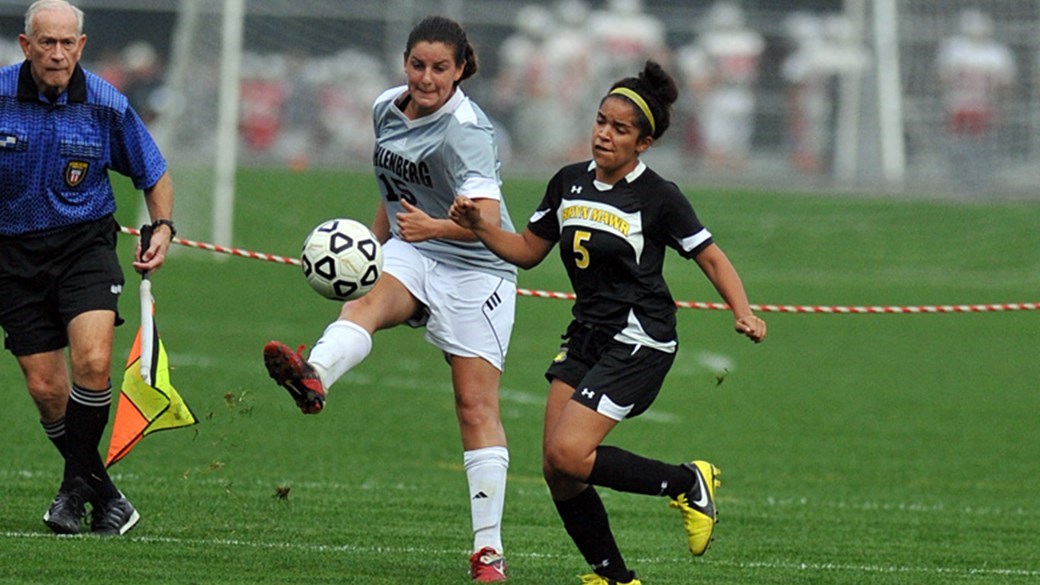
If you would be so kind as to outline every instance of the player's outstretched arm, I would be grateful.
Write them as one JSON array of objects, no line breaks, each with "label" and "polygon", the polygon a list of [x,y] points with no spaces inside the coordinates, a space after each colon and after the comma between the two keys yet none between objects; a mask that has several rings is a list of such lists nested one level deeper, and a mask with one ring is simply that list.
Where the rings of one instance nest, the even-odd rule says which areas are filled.
[{"label": "player's outstretched arm", "polygon": [[[403,211],[397,213],[396,217],[399,235],[404,241],[413,242],[419,242],[435,238],[462,241],[476,241],[476,237],[471,230],[462,228],[448,218],[434,218],[406,200],[401,200]],[[498,223],[500,210],[498,201],[491,199],[480,199],[477,203],[480,207],[483,215],[489,223]]]},{"label": "player's outstretched arm", "polygon": [[527,229],[519,234],[503,230],[497,222],[491,222],[483,216],[481,209],[472,199],[458,195],[449,211],[449,217],[459,226],[469,230],[494,253],[502,259],[519,267],[527,269],[537,265],[544,259],[554,244],[535,235]]},{"label": "player's outstretched arm", "polygon": [[734,327],[737,333],[744,335],[756,343],[763,341],[766,336],[767,330],[765,321],[755,315],[751,308],[743,285],[738,273],[723,251],[716,244],[711,244],[697,255],[695,260],[726,303],[730,306],[734,316]]}]

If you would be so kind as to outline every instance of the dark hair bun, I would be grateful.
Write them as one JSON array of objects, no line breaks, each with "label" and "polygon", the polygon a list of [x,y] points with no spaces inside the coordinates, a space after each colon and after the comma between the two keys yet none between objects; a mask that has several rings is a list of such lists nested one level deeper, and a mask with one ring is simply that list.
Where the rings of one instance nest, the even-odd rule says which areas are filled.
[{"label": "dark hair bun", "polygon": [[618,88],[626,88],[636,92],[646,103],[646,107],[650,110],[653,124],[650,123],[650,118],[640,113],[636,115],[642,120],[640,125],[643,135],[648,135],[656,139],[661,137],[669,127],[671,122],[671,106],[678,100],[679,91],[676,81],[656,61],[648,60],[637,77],[627,77],[616,82],[611,86],[610,91],[603,99],[611,96],[611,92]]},{"label": "dark hair bun", "polygon": [[639,79],[646,88],[653,93],[662,105],[666,107],[676,102],[678,98],[679,92],[676,82],[656,61],[648,60],[645,65],[643,71],[638,75]]}]

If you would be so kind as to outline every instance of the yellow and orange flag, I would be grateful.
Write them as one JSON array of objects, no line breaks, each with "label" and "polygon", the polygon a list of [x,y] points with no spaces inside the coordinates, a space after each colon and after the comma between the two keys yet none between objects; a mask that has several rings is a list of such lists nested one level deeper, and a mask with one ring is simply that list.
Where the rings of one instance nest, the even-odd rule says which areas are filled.
[{"label": "yellow and orange flag", "polygon": [[170,382],[167,354],[154,323],[154,313],[149,280],[143,278],[141,288],[142,322],[129,355],[109,444],[106,468],[122,459],[144,437],[154,432],[197,424],[198,420]]}]

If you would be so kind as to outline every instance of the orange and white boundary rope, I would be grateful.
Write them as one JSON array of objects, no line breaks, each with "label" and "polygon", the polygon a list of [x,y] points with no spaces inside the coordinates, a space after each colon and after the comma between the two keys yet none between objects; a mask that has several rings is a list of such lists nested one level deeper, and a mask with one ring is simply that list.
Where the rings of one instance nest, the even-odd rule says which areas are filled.
[{"label": "orange and white boundary rope", "polygon": [[[752,304],[752,309],[757,312],[772,313],[860,314],[921,314],[954,313],[1006,312],[1040,310],[1040,301],[1020,303],[937,305],[909,306],[816,306]],[[297,259],[200,242],[177,237],[172,241],[180,245],[225,254],[291,265],[301,265]],[[565,300],[573,300],[577,297],[572,293],[568,293],[518,288],[517,293],[521,296]],[[729,310],[729,306],[724,303],[677,301],[676,305],[680,308],[711,310]],[[121,232],[139,237],[140,230],[123,226]]]},{"label": "orange and white boundary rope", "polygon": [[[172,241],[177,244],[189,247],[238,256],[286,264],[299,265],[300,261],[297,259],[232,248],[175,237]],[[129,235],[140,236],[140,230],[135,228],[121,226],[121,232]]]}]

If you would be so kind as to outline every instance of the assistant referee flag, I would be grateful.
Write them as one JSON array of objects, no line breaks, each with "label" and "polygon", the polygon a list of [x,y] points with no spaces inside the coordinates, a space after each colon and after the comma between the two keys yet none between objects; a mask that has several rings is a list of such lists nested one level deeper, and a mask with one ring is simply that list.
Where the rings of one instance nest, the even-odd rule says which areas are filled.
[{"label": "assistant referee flag", "polygon": [[143,279],[141,287],[142,321],[129,355],[112,431],[106,462],[106,468],[121,460],[144,437],[154,432],[197,424],[198,420],[170,382],[167,354],[155,326],[149,280]]}]

